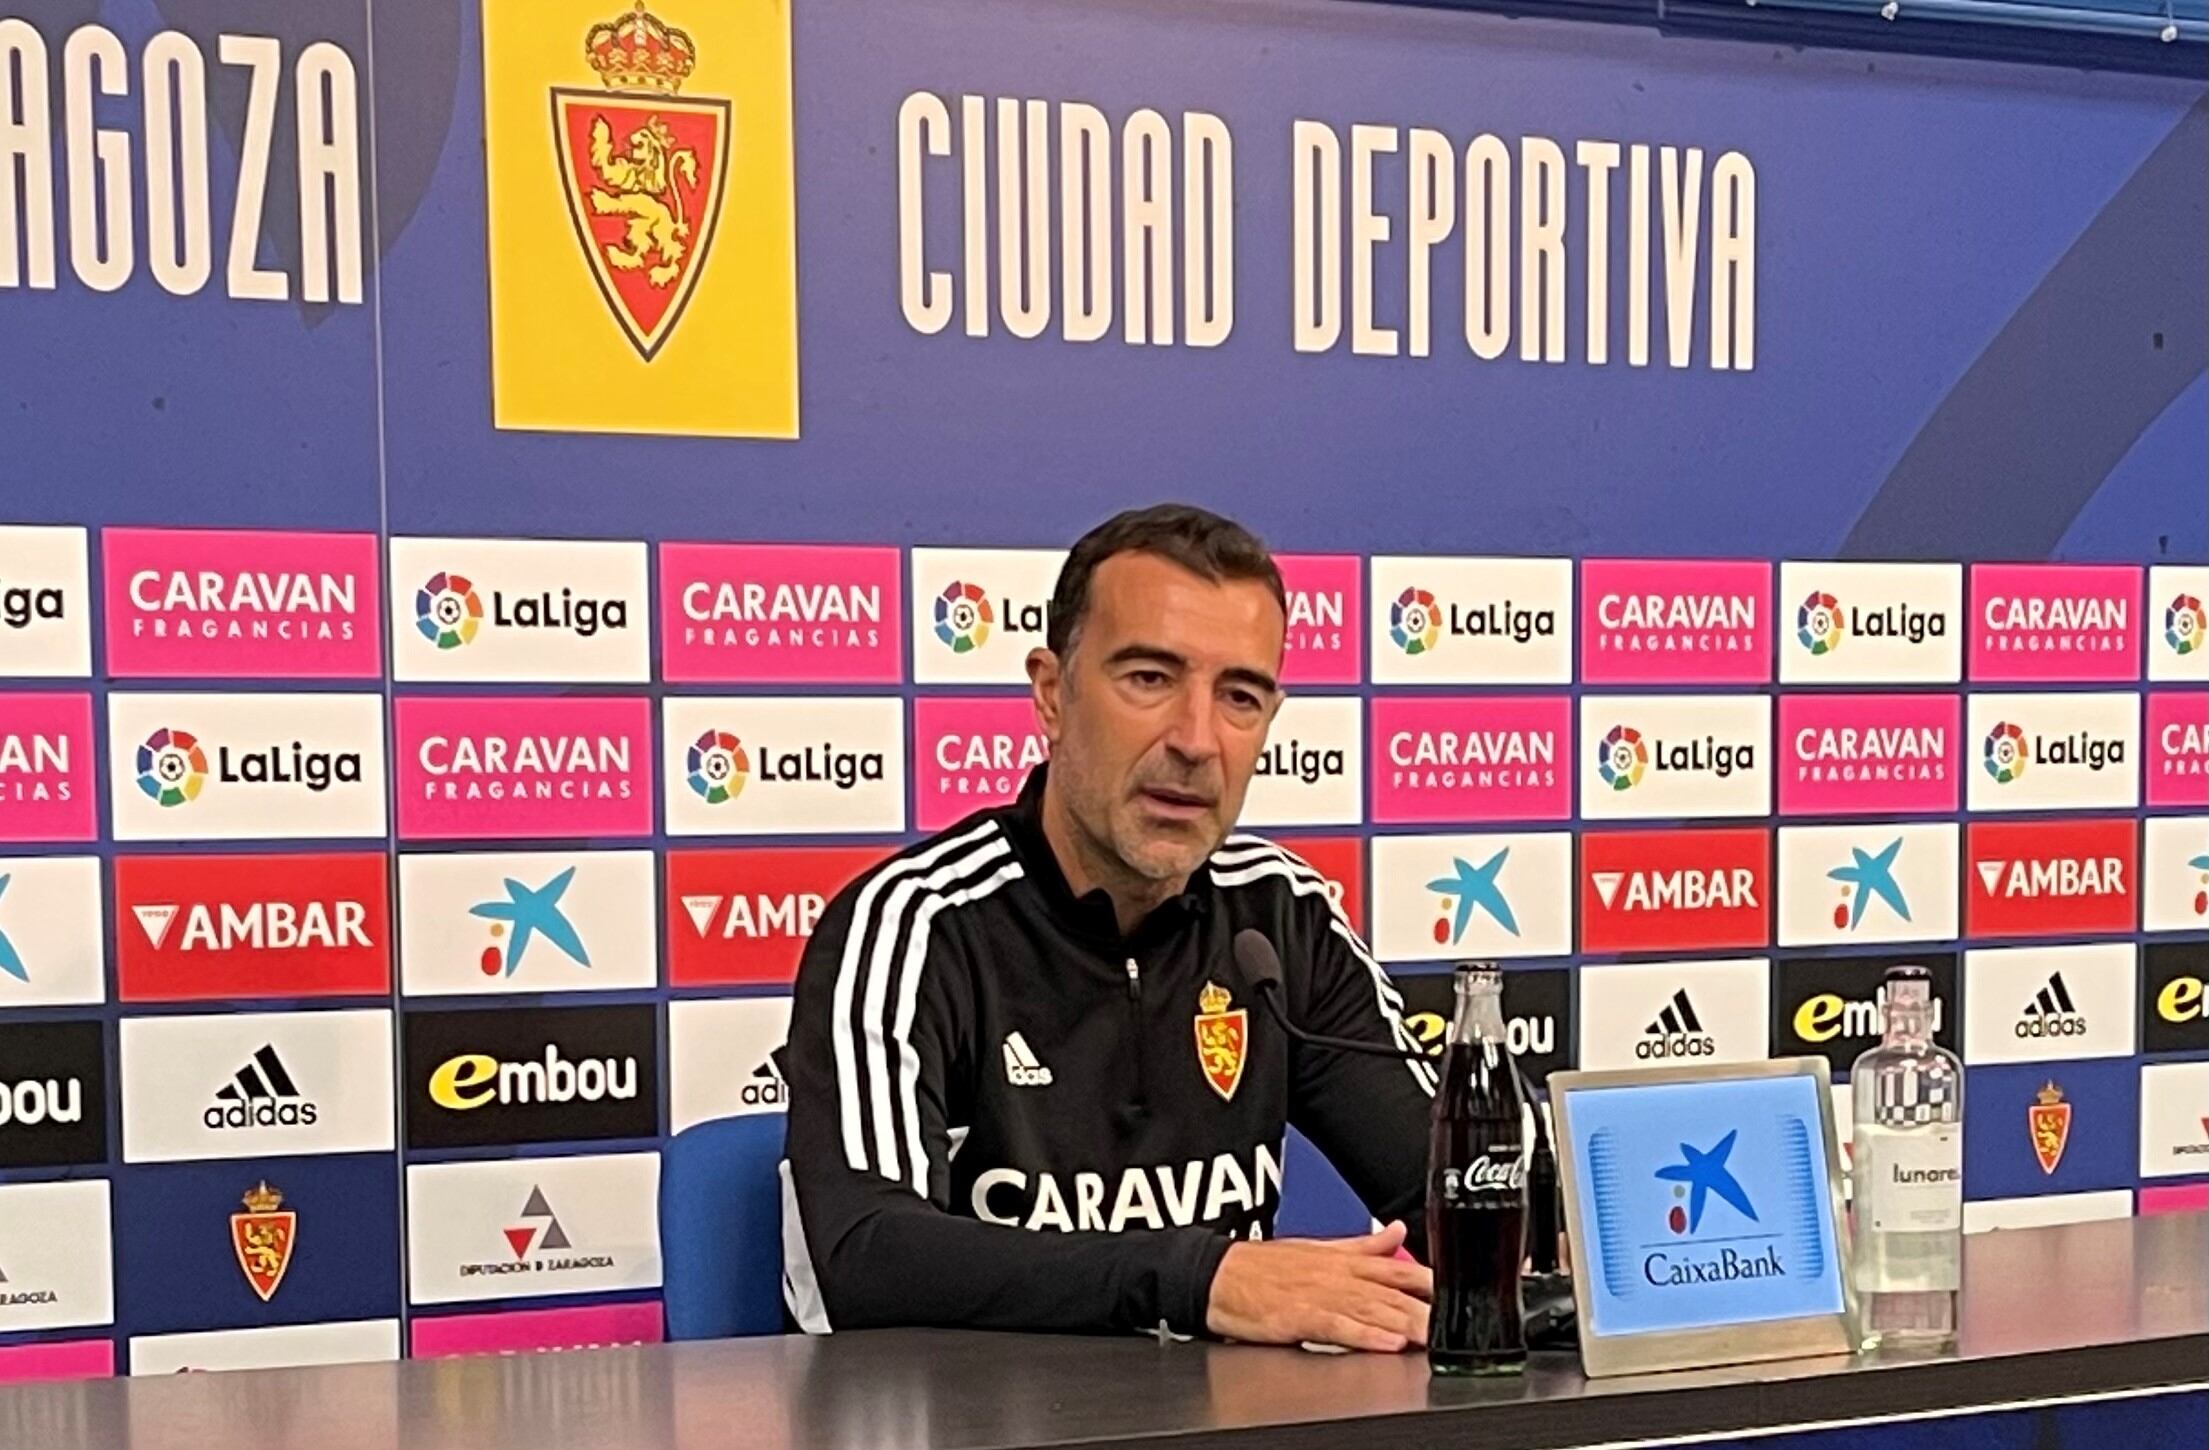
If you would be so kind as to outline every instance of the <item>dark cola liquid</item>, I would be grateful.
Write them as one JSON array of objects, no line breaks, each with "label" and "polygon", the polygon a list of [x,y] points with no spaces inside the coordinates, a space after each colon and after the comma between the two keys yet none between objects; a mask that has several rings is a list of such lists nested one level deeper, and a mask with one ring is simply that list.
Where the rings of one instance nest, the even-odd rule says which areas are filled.
[{"label": "dark cola liquid", "polygon": [[1445,1054],[1432,1124],[1426,1225],[1434,1287],[1429,1343],[1430,1368],[1437,1374],[1508,1374],[1522,1371],[1526,1360],[1520,1274],[1526,1247],[1528,1205],[1523,1082],[1500,1043],[1452,1042]]}]

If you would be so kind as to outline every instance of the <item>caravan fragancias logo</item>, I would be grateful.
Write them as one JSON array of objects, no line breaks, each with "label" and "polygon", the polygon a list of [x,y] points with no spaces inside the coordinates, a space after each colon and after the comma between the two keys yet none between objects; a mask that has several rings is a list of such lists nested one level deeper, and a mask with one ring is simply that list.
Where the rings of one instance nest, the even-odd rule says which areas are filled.
[{"label": "caravan fragancias logo", "polygon": [[688,34],[651,14],[639,0],[627,13],[589,27],[582,44],[587,61],[604,85],[599,91],[557,87],[552,90],[555,141],[564,192],[588,265],[614,318],[641,357],[650,362],[674,330],[706,264],[726,187],[732,108],[728,99],[679,98],[678,93],[697,65],[696,45]]}]

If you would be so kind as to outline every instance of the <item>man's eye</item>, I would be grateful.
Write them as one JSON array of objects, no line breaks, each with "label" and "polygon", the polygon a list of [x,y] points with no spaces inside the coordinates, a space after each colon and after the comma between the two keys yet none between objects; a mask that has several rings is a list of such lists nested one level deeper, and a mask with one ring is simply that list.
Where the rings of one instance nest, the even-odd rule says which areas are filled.
[{"label": "man's eye", "polygon": [[1228,701],[1231,707],[1242,712],[1255,712],[1263,709],[1263,701],[1248,691],[1235,691],[1228,694]]},{"label": "man's eye", "polygon": [[1129,681],[1143,688],[1156,688],[1167,684],[1167,677],[1164,672],[1157,670],[1137,670],[1129,673],[1126,677]]}]

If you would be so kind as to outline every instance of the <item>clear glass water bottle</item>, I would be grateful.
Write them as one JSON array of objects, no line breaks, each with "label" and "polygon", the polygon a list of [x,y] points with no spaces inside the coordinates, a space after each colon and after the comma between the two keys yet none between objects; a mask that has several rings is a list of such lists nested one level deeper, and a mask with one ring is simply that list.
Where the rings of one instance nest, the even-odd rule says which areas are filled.
[{"label": "clear glass water bottle", "polygon": [[1934,1044],[1931,975],[1919,966],[1890,969],[1883,990],[1884,1040],[1858,1058],[1850,1074],[1853,1099],[1853,1272],[1863,1316],[1864,1348],[1883,1345],[1936,1348],[1955,1340],[1962,1253],[1962,1066],[1956,1055]]}]

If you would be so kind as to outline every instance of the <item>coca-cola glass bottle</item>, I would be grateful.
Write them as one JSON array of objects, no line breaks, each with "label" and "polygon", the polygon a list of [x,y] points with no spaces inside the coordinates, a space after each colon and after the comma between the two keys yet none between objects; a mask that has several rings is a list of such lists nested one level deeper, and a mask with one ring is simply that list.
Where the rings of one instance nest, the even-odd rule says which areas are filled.
[{"label": "coca-cola glass bottle", "polygon": [[1526,1245],[1530,1140],[1526,1122],[1527,1090],[1508,1049],[1501,999],[1501,974],[1490,964],[1466,964],[1456,968],[1454,1010],[1433,1105],[1426,1224],[1434,1288],[1429,1340],[1430,1369],[1440,1375],[1496,1375],[1522,1372],[1526,1358],[1520,1273]]}]

